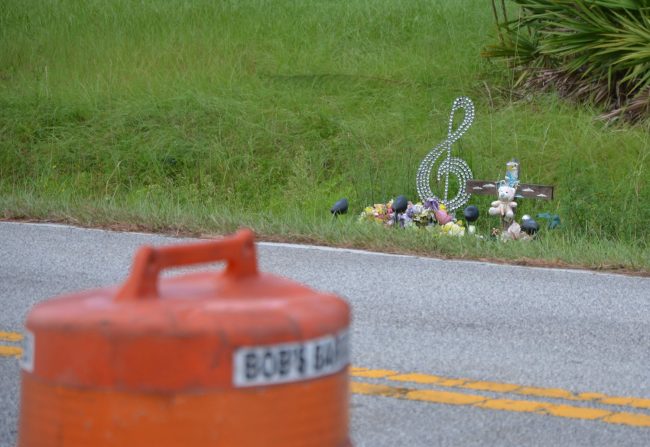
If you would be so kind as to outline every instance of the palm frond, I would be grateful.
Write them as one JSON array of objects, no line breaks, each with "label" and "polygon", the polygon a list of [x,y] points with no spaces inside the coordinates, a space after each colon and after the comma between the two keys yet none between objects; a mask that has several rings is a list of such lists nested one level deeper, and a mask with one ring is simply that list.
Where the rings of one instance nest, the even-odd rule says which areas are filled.
[{"label": "palm frond", "polygon": [[[517,77],[523,79],[523,85],[538,88],[548,88],[552,85],[565,96],[602,105],[607,108],[607,116],[616,110],[615,115],[638,118],[634,113],[649,113],[642,98],[647,98],[650,87],[650,0],[512,0],[521,8],[518,20],[501,20],[495,15],[500,36],[499,42],[486,47],[482,53],[484,57],[508,60],[511,69],[518,72]],[[625,107],[634,100],[634,107]]]}]

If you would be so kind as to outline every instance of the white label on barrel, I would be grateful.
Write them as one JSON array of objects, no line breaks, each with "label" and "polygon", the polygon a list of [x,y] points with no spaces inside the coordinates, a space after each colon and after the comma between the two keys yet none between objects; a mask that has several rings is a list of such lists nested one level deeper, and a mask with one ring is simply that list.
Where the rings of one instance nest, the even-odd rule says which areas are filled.
[{"label": "white label on barrel", "polygon": [[293,382],[311,379],[339,372],[349,364],[350,353],[349,344],[349,332],[347,329],[336,334],[300,342],[258,346],[243,347],[236,350],[233,356],[233,385],[239,387],[260,386]]},{"label": "white label on barrel", "polygon": [[33,372],[34,367],[35,337],[33,333],[29,330],[25,330],[25,331],[22,343],[22,354],[19,363],[21,368],[28,372]]}]

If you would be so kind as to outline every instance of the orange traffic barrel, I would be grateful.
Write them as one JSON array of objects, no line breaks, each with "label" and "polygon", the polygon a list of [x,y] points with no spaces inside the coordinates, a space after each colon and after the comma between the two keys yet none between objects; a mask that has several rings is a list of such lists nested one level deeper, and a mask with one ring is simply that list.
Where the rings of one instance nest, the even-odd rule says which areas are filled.
[{"label": "orange traffic barrel", "polygon": [[[129,277],[122,286],[87,291],[49,300],[34,307],[28,314],[22,368],[21,401],[18,447],[148,447],[349,446],[348,425],[349,306],[337,296],[318,293],[293,281],[258,272],[252,231],[244,230],[229,238],[186,245],[139,248]],[[189,273],[173,277],[159,277],[163,269],[224,261],[223,271]]]}]

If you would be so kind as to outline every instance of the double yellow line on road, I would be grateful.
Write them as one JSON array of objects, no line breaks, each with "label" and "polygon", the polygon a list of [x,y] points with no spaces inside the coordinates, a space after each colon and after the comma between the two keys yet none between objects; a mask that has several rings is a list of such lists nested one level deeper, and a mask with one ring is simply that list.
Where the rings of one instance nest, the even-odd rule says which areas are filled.
[{"label": "double yellow line on road", "polygon": [[361,378],[384,379],[391,381],[402,382],[409,382],[428,385],[433,385],[437,387],[465,389],[495,393],[509,393],[532,397],[596,403],[604,405],[624,406],[650,410],[650,399],[641,398],[612,396],[600,393],[587,392],[581,393],[574,393],[565,389],[524,386],[515,384],[443,377],[434,375],[415,373],[405,374],[390,370],[374,370],[365,368],[351,367],[351,376]]},{"label": "double yellow line on road", "polygon": [[[20,357],[22,354],[22,350],[19,346],[15,346],[0,344],[0,356]],[[20,342],[23,338],[22,334],[14,332],[6,332],[0,331],[0,342]]]},{"label": "double yellow line on road", "polygon": [[[523,386],[515,384],[453,378],[417,373],[405,374],[390,370],[379,370],[351,367],[351,375],[356,378],[377,379],[390,382],[410,383],[416,385],[425,385],[437,387],[480,391],[490,393],[486,395],[398,386],[392,386],[381,383],[352,382],[351,391],[356,394],[379,396],[414,401],[461,406],[469,406],[477,408],[524,413],[531,413],[573,419],[592,420],[606,423],[625,425],[635,427],[650,427],[650,414],[621,411],[537,400],[520,399],[515,397],[522,396],[604,405],[630,407],[638,409],[650,409],[650,399],[612,396],[600,393],[573,393],[565,389]],[[496,395],[516,395],[505,398],[492,396]]]},{"label": "double yellow line on road", "polygon": [[[351,382],[351,391],[355,394],[376,396],[411,401],[450,405],[475,407],[475,408],[544,415],[573,419],[598,421],[604,423],[624,425],[634,427],[650,427],[650,413],[636,413],[602,408],[602,406],[615,406],[649,411],[650,407],[650,399],[634,397],[613,396],[601,393],[589,392],[575,393],[565,389],[528,386],[506,383],[447,377],[420,373],[406,373],[390,370],[351,367],[350,373],[353,378],[358,379]],[[19,346],[0,344],[0,356],[19,358],[23,352]],[[21,333],[0,331],[0,342],[19,343],[23,337]],[[453,389],[461,391],[444,391],[437,388]],[[487,394],[467,393],[468,390]],[[400,383],[394,387],[392,383]]]}]

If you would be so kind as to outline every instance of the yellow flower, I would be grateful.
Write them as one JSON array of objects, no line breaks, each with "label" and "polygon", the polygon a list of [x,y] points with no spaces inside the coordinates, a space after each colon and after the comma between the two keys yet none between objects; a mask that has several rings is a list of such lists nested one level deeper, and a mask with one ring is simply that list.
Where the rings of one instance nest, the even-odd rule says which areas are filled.
[{"label": "yellow flower", "polygon": [[443,233],[448,234],[452,236],[463,236],[465,232],[465,228],[463,226],[453,222],[449,222],[441,227],[441,229]]}]

